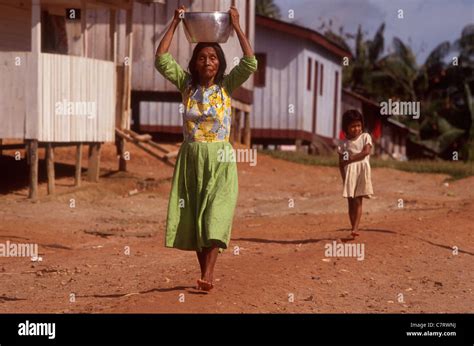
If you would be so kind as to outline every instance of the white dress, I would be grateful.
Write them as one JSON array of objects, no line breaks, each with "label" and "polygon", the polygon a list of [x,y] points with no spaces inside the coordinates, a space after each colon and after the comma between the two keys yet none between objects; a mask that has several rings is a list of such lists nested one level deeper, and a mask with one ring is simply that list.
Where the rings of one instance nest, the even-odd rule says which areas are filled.
[{"label": "white dress", "polygon": [[[343,186],[343,197],[365,197],[370,198],[373,193],[373,189],[371,179],[371,169],[369,159],[370,155],[367,155],[363,160],[357,161],[349,164],[345,166],[345,175],[346,175]],[[371,136],[367,133],[363,133],[353,140],[347,139],[343,140],[341,144],[338,148],[338,152],[342,154],[347,153],[351,155],[357,154],[361,152],[366,144],[373,146]]]}]

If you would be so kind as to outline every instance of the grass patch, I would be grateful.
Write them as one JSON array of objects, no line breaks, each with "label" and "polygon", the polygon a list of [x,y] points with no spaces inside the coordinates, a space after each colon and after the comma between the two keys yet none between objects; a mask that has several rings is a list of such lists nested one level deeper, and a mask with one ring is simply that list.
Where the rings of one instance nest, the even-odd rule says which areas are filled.
[{"label": "grass patch", "polygon": [[[384,160],[377,158],[371,157],[370,162],[372,168],[390,168],[410,172],[422,173],[443,174],[449,175],[454,179],[459,179],[474,175],[474,163],[466,163],[462,161],[442,161],[420,160],[404,161]],[[266,154],[272,157],[306,165],[328,166],[333,167],[338,167],[338,156],[317,156],[299,152],[290,152],[271,150],[262,150],[261,153]]]}]

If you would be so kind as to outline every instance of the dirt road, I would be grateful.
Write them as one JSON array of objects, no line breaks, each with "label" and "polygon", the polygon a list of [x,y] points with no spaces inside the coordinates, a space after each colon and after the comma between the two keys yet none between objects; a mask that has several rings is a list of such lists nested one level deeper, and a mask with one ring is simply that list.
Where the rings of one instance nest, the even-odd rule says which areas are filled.
[{"label": "dirt road", "polygon": [[[364,201],[361,236],[355,241],[348,240],[348,220],[337,168],[306,166],[258,155],[258,165],[239,164],[239,196],[230,248],[218,257],[216,289],[208,295],[193,289],[199,272],[195,253],[163,248],[166,211],[172,169],[132,147],[128,173],[116,173],[115,147],[107,145],[103,149],[101,182],[97,184],[84,182],[81,188],[73,188],[73,150],[65,148],[57,148],[57,195],[47,197],[44,176],[40,186],[40,201],[34,204],[26,199],[26,170],[23,162],[2,158],[4,173],[0,198],[0,243],[37,243],[42,261],[37,263],[26,257],[0,257],[0,312],[247,312],[302,312],[321,313],[364,312],[474,312],[474,221],[474,177],[446,183],[447,176],[409,173],[388,169],[373,169],[376,198]],[[326,257],[326,248],[334,243],[364,246],[363,260],[352,257]]]}]

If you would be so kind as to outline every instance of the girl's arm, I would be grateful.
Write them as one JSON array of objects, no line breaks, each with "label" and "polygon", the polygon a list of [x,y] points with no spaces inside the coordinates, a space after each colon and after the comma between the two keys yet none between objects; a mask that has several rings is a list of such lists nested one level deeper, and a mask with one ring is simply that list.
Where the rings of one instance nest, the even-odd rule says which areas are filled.
[{"label": "girl's arm", "polygon": [[175,10],[174,18],[173,19],[167,31],[163,37],[156,51],[155,56],[158,57],[158,56],[168,52],[174,33],[182,17],[182,13],[183,15],[186,7],[182,6],[181,7]]},{"label": "girl's arm", "polygon": [[237,35],[242,49],[245,57],[250,57],[254,55],[254,53],[248,40],[241,28],[240,25],[239,18],[239,14],[237,9],[235,6],[231,6],[230,10],[229,11],[231,23]]},{"label": "girl's arm", "polygon": [[347,164],[345,160],[343,158],[343,154],[341,153],[339,153],[339,168],[342,180],[345,181],[345,165]]},{"label": "girl's arm", "polygon": [[371,144],[366,144],[361,152],[350,156],[348,162],[349,163],[355,162],[363,160],[366,156],[370,155],[371,148]]}]

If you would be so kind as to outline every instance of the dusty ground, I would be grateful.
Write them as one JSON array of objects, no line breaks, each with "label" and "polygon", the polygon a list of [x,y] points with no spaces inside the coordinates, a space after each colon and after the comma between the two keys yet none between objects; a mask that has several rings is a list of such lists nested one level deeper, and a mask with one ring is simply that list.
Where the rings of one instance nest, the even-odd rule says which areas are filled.
[{"label": "dusty ground", "polygon": [[[0,256],[0,312],[326,312],[474,312],[474,221],[474,177],[444,184],[448,176],[407,173],[388,169],[372,170],[377,199],[365,201],[361,236],[354,242],[365,245],[365,259],[325,257],[325,245],[334,241],[348,242],[346,203],[342,196],[337,168],[304,166],[258,155],[258,165],[239,164],[240,193],[230,248],[218,258],[216,290],[204,295],[193,288],[199,272],[195,253],[163,248],[166,209],[172,169],[132,147],[128,173],[116,173],[115,147],[108,145],[103,150],[101,183],[85,183],[79,188],[73,188],[72,149],[57,148],[57,193],[55,197],[47,197],[44,176],[41,181],[39,203],[27,201],[25,162],[13,160],[13,152],[6,152],[9,157],[0,158],[0,243],[38,243],[42,262],[33,262],[28,258]],[[404,208],[398,208],[398,199],[403,199]],[[459,254],[453,254],[453,246],[458,246]],[[289,199],[294,199],[294,208],[289,207]],[[236,246],[240,249],[238,255],[233,253]],[[75,208],[71,208],[71,199],[75,200]]]}]

